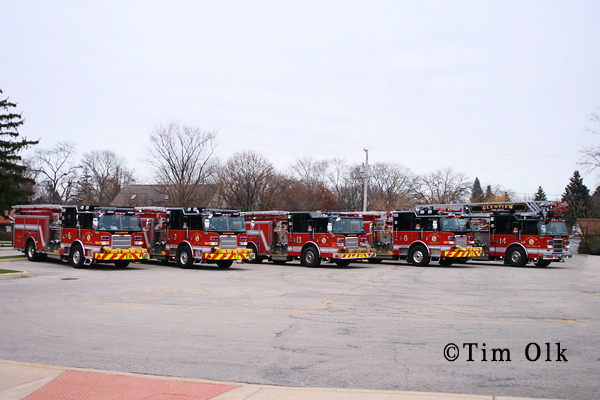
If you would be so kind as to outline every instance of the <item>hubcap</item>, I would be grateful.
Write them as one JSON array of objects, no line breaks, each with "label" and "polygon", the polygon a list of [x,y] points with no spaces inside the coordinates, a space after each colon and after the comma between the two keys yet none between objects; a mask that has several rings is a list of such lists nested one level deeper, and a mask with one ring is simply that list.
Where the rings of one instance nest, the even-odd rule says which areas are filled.
[{"label": "hubcap", "polygon": [[306,259],[307,263],[312,264],[314,262],[315,258],[315,256],[312,250],[308,250],[306,254]]},{"label": "hubcap", "polygon": [[75,250],[73,254],[73,263],[78,265],[81,259],[81,254],[79,250]]},{"label": "hubcap", "polygon": [[182,253],[180,255],[180,263],[184,265],[187,264],[188,260],[188,255],[186,251],[182,251]]},{"label": "hubcap", "polygon": [[520,263],[521,261],[521,256],[520,252],[516,251],[513,251],[511,257],[511,261],[516,264]]},{"label": "hubcap", "polygon": [[415,262],[416,263],[420,263],[423,261],[424,257],[424,255],[422,251],[418,250],[413,253],[413,259]]},{"label": "hubcap", "polygon": [[34,248],[31,244],[28,249],[28,254],[30,258],[33,258],[34,254]]}]

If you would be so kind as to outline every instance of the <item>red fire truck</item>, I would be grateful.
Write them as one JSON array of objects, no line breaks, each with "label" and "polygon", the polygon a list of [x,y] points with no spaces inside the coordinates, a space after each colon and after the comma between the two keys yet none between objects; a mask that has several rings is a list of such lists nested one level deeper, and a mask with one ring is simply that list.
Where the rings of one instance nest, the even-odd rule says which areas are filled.
[{"label": "red fire truck", "polygon": [[512,266],[524,266],[529,262],[534,262],[536,266],[545,267],[552,262],[559,262],[571,255],[569,237],[564,217],[569,209],[568,203],[553,201],[532,201],[528,202],[478,203],[464,205],[469,211],[471,222],[475,229],[475,236],[484,246],[487,256],[483,259],[490,260],[502,260]]},{"label": "red fire truck", "polygon": [[138,209],[141,215],[143,223],[143,233],[144,241],[151,252],[151,258],[166,262],[175,260],[178,266],[185,268],[190,268],[194,265],[202,263],[216,263],[219,268],[228,268],[232,265],[234,260],[249,260],[254,256],[251,250],[246,248],[248,242],[244,219],[238,210],[215,209],[191,207],[175,207],[171,208],[157,207],[143,207]]},{"label": "red fire truck", "polygon": [[148,259],[148,252],[143,246],[142,233],[139,214],[131,207],[66,206],[56,205],[18,205],[13,207],[15,211],[15,224],[13,240],[15,248],[24,251],[30,261],[50,257],[70,262],[76,269],[92,263],[110,262],[119,267],[125,267],[132,261]]},{"label": "red fire truck", "polygon": [[245,212],[248,237],[248,246],[255,255],[255,262],[260,262],[264,259],[268,259],[275,263],[283,263],[299,258],[303,266],[314,267],[319,266],[322,260],[333,262],[340,266],[347,266],[352,261],[372,258],[376,255],[370,247],[364,230],[362,218],[334,213],[311,212],[265,211]]},{"label": "red fire truck", "polygon": [[391,260],[406,259],[410,264],[422,266],[428,265],[430,261],[437,260],[442,265],[448,266],[456,262],[464,262],[472,258],[482,256],[483,249],[475,245],[474,236],[466,214],[450,205],[421,205],[412,210],[401,210],[389,212],[364,212],[360,214],[365,221],[365,229],[370,233],[369,237],[378,256],[371,262],[379,262],[385,259]]}]

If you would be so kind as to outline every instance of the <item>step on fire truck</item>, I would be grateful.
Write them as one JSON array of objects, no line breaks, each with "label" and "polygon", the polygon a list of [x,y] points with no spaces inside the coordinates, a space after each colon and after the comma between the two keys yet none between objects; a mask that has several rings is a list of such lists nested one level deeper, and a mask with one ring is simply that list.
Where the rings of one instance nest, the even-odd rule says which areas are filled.
[{"label": "step on fire truck", "polygon": [[483,256],[483,249],[475,245],[474,236],[467,215],[449,205],[421,205],[412,210],[401,210],[389,212],[366,212],[360,213],[365,221],[365,229],[369,232],[372,245],[375,249],[377,256],[372,262],[379,262],[384,259],[393,260],[406,259],[410,264],[422,266],[428,265],[430,261],[438,261],[442,265],[448,266],[454,263],[461,263],[473,258]]},{"label": "step on fire truck", "polygon": [[106,262],[113,263],[118,267],[125,267],[132,261],[137,261],[148,258],[148,252],[143,246],[142,233],[139,216],[132,207],[65,206],[57,205],[19,205],[12,207],[15,211],[14,247],[25,252],[30,262],[48,257],[68,261],[77,269],[89,264]]},{"label": "step on fire truck", "polygon": [[307,212],[267,211],[245,212],[248,237],[248,246],[255,255],[255,262],[260,262],[264,259],[268,259],[275,263],[283,263],[299,258],[302,265],[312,267],[319,266],[322,260],[333,262],[340,266],[348,266],[350,262],[375,257],[374,251],[369,246],[363,226],[362,218],[342,215],[338,213]]},{"label": "step on fire truck", "polygon": [[166,262],[175,260],[179,267],[188,268],[201,263],[216,263],[219,268],[229,268],[234,261],[249,260],[254,256],[251,250],[246,248],[248,242],[244,219],[238,210],[231,210],[190,207],[175,207],[171,208],[157,207],[142,207],[138,209],[142,217],[144,241],[150,250],[151,258]]},{"label": "step on fire truck", "polygon": [[475,230],[475,238],[484,245],[487,255],[483,260],[504,260],[505,264],[513,266],[524,266],[529,262],[534,262],[536,266],[545,267],[552,262],[559,262],[571,255],[569,237],[564,217],[569,209],[568,203],[555,201],[532,201],[528,202],[478,203],[464,205],[469,211],[471,223]]}]

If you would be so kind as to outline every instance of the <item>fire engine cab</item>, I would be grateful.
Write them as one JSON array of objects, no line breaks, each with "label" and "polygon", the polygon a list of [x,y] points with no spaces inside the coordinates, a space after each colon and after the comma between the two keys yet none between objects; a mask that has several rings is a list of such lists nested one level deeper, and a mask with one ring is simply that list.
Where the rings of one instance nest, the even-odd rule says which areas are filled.
[{"label": "fire engine cab", "polygon": [[255,262],[260,262],[264,259],[268,259],[275,263],[283,263],[299,258],[303,266],[315,267],[320,265],[321,261],[328,261],[333,262],[340,266],[347,266],[352,261],[372,258],[376,255],[370,247],[364,230],[362,218],[348,216],[337,213],[271,211],[244,212],[248,237],[248,246],[255,255]]},{"label": "fire engine cab", "polygon": [[377,255],[375,262],[387,259],[391,260],[406,259],[410,264],[422,266],[428,265],[432,260],[437,260],[442,265],[448,266],[456,262],[464,262],[472,258],[483,256],[483,248],[475,245],[474,236],[467,217],[460,209],[456,209],[449,205],[421,205],[412,210],[400,210],[387,213],[383,212],[366,212],[361,214],[363,218],[373,229],[371,239]]},{"label": "fire engine cab", "polygon": [[144,242],[150,250],[151,258],[167,262],[175,260],[178,266],[185,268],[191,268],[194,264],[207,263],[216,263],[219,268],[229,268],[235,261],[250,260],[253,256],[252,251],[246,248],[248,242],[244,219],[238,210],[215,209],[192,207],[144,207],[138,208],[143,222],[143,234]]},{"label": "fire engine cab", "polygon": [[477,203],[465,205],[469,212],[471,222],[475,230],[475,237],[485,246],[487,255],[484,260],[502,260],[512,266],[524,266],[529,262],[534,262],[536,266],[545,267],[552,262],[560,262],[567,257],[571,257],[570,242],[564,216],[569,210],[569,203],[557,201],[531,201],[527,202]]},{"label": "fire engine cab", "polygon": [[131,262],[149,258],[147,251],[143,246],[142,234],[139,216],[132,207],[114,207],[51,205],[19,205],[12,207],[15,211],[14,247],[25,252],[30,262],[48,257],[68,261],[77,269],[92,263],[110,262],[119,267],[125,267]]}]

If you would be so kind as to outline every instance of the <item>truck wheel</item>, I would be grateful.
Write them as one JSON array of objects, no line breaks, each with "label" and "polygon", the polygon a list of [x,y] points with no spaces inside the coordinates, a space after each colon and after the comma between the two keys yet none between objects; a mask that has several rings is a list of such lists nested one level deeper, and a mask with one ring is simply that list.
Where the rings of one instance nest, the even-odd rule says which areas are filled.
[{"label": "truck wheel", "polygon": [[526,265],[528,260],[524,250],[518,247],[513,247],[508,250],[506,254],[506,258],[510,266],[517,267],[522,267]]},{"label": "truck wheel", "polygon": [[408,260],[410,264],[421,266],[429,265],[430,257],[426,248],[422,245],[418,245],[413,248],[410,252],[408,256]]},{"label": "truck wheel", "polygon": [[250,245],[247,246],[248,249],[251,249],[254,255],[254,258],[251,260],[245,260],[244,262],[248,263],[257,264],[262,262],[263,260],[260,256],[259,258],[258,252],[255,246],[250,244]]},{"label": "truck wheel", "polygon": [[350,264],[350,260],[336,260],[335,263],[338,267],[346,267]]},{"label": "truck wheel", "polygon": [[316,267],[320,265],[320,258],[316,248],[315,248],[311,246],[304,249],[301,255],[301,263],[303,266],[312,267]]},{"label": "truck wheel", "polygon": [[219,269],[226,269],[232,266],[233,262],[233,260],[224,260],[220,261],[217,261],[217,265]]},{"label": "truck wheel", "polygon": [[70,262],[73,267],[76,268],[82,268],[84,264],[85,260],[83,250],[80,245],[75,245],[71,252],[70,258]]},{"label": "truck wheel", "polygon": [[130,261],[126,260],[118,260],[114,262],[114,263],[117,268],[125,268],[129,265]]},{"label": "truck wheel", "polygon": [[190,249],[186,246],[182,246],[177,250],[176,257],[176,261],[178,266],[182,268],[191,268],[193,265],[194,260]]},{"label": "truck wheel", "polygon": [[33,262],[38,260],[38,256],[36,252],[34,240],[30,240],[27,242],[26,249],[26,253],[28,260]]},{"label": "truck wheel", "polygon": [[545,267],[549,266],[552,261],[550,260],[546,260],[540,259],[534,264],[538,267]]},{"label": "truck wheel", "polygon": [[448,258],[440,258],[439,263],[442,266],[448,266],[452,265],[453,261],[452,259]]}]

